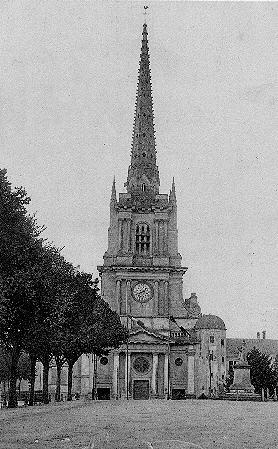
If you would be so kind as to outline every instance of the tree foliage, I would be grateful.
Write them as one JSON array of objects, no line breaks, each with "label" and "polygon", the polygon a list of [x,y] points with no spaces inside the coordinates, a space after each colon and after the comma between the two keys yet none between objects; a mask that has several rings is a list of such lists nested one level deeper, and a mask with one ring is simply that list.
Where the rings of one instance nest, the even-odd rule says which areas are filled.
[{"label": "tree foliage", "polygon": [[[28,352],[31,362],[29,373],[31,380],[31,398],[34,390],[35,368],[35,360],[40,360],[44,365],[43,384],[44,402],[48,402],[48,372],[51,359],[55,357],[58,374],[64,362],[68,361],[70,374],[75,362],[82,353],[102,354],[110,348],[119,346],[127,336],[117,313],[112,311],[99,295],[97,281],[93,281],[91,275],[77,271],[73,266],[64,259],[59,250],[41,238],[43,228],[38,226],[35,218],[29,215],[27,209],[30,200],[23,188],[12,188],[7,179],[6,170],[0,170],[0,340],[1,344],[9,355],[9,378],[10,382],[9,399],[9,406],[13,407],[17,405],[16,390],[16,382],[22,354]],[[57,396],[59,399],[59,378],[57,384]],[[27,368],[27,359],[21,366]]]},{"label": "tree foliage", "polygon": [[68,278],[66,296],[63,301],[58,300],[55,309],[56,313],[56,317],[53,321],[55,328],[54,334],[57,338],[56,342],[53,346],[53,352],[56,362],[58,378],[56,397],[59,400],[60,392],[59,384],[60,374],[60,370],[65,360],[68,364],[68,400],[71,400],[72,373],[73,365],[83,353],[93,353],[100,355],[106,352],[111,348],[116,348],[126,340],[127,336],[127,332],[121,324],[120,319],[117,313],[112,311],[106,302],[100,297],[98,287],[98,280],[93,280],[90,274],[73,271]]},{"label": "tree foliage", "polygon": [[37,224],[35,219],[28,214],[26,207],[30,200],[22,187],[13,189],[7,179],[6,170],[0,170],[0,252],[1,256],[0,263],[0,286],[1,290],[0,299],[0,341],[11,354],[10,377],[9,406],[13,407],[17,405],[16,390],[16,378],[18,361],[23,350],[24,342],[32,322],[32,313],[34,297],[34,291],[31,273],[42,247],[42,241],[39,237],[43,230]]},{"label": "tree foliage", "polygon": [[260,393],[262,389],[268,388],[272,390],[277,384],[278,373],[277,370],[277,365],[273,364],[270,356],[261,352],[255,347],[247,354],[247,361],[251,368],[250,373],[251,382],[255,388],[255,392]]},{"label": "tree foliage", "polygon": [[[11,352],[6,350],[5,348],[1,347],[0,350],[0,382],[9,382],[11,374],[11,362],[12,356]],[[30,380],[30,359],[29,355],[25,352],[23,352],[20,357],[18,362],[17,369],[17,375],[16,373],[17,380]]]}]

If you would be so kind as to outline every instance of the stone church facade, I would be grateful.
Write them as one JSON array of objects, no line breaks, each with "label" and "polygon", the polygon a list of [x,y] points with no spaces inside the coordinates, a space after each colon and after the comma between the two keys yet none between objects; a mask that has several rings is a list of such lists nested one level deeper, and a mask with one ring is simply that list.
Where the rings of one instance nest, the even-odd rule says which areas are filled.
[{"label": "stone church facade", "polygon": [[81,394],[90,395],[94,391],[98,398],[131,398],[135,399],[196,397],[203,392],[216,391],[223,382],[226,372],[225,348],[226,342],[226,332],[224,323],[220,318],[210,315],[202,316],[196,295],[192,293],[189,299],[183,299],[183,278],[187,270],[182,264],[182,258],[178,251],[177,204],[174,179],[169,194],[159,192],[160,183],[159,172],[156,160],[156,152],[147,28],[145,23],[143,28],[135,114],[132,141],[131,160],[125,185],[127,191],[118,195],[113,181],[110,205],[110,224],[108,232],[108,248],[104,255],[104,264],[98,268],[101,279],[101,293],[112,309],[117,311],[124,325],[128,327],[130,334],[128,344],[111,352],[109,356],[94,360],[91,355],[83,355],[75,370],[75,385]]},{"label": "stone church facade", "polygon": [[[265,339],[265,331],[255,339],[226,339],[226,328],[222,319],[214,315],[202,315],[195,292],[188,298],[183,298],[183,278],[187,270],[182,264],[182,258],[178,251],[177,202],[174,179],[169,194],[159,192],[160,181],[159,172],[156,162],[156,153],[147,28],[145,23],[143,30],[135,114],[132,141],[131,161],[129,166],[125,192],[117,196],[115,182],[113,182],[110,204],[110,225],[108,231],[108,248],[104,255],[104,264],[98,268],[101,279],[101,293],[112,309],[117,311],[123,324],[129,329],[129,340],[125,345],[103,357],[96,357],[91,354],[83,354],[74,366],[72,395],[98,399],[177,399],[202,396],[217,396],[222,392],[228,370],[239,361],[239,349],[244,343],[248,351],[254,347],[275,358],[278,352],[278,341]],[[50,368],[49,379],[49,392],[54,400],[56,385],[56,368],[54,363]],[[62,368],[61,383],[62,397],[67,398],[67,365]],[[37,362],[35,390],[42,391],[42,364]],[[21,391],[28,391],[29,385],[27,381],[21,381]],[[0,384],[0,392],[4,386]]]},{"label": "stone church facade", "polygon": [[[187,270],[182,264],[182,258],[178,251],[177,202],[174,179],[169,193],[160,193],[160,180],[156,157],[156,151],[150,65],[146,23],[143,29],[132,143],[131,160],[125,185],[127,191],[118,195],[113,181],[110,204],[110,223],[108,231],[108,248],[104,255],[104,264],[98,268],[101,279],[101,293],[112,309],[118,312],[124,325],[128,327],[130,336],[127,344],[110,352],[107,357],[95,357],[91,354],[83,354],[74,366],[72,392],[87,398],[109,399],[140,399],[159,398],[180,399],[188,397],[199,397],[202,393],[217,395],[223,388],[226,376],[226,328],[221,318],[213,315],[202,315],[195,292],[187,300],[183,296],[183,278]],[[54,364],[50,369],[49,382],[50,395],[54,398],[56,385],[56,369]],[[67,386],[67,367],[63,366],[60,391],[66,398]],[[36,390],[42,390],[42,371],[39,363],[37,369]]]}]

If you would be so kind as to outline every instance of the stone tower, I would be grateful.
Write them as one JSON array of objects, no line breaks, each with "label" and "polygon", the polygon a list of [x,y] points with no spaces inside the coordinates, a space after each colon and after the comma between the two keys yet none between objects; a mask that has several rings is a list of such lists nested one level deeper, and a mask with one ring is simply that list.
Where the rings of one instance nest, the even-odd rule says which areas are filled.
[{"label": "stone tower", "polygon": [[147,25],[144,23],[135,113],[132,142],[131,161],[128,171],[126,186],[126,193],[120,193],[117,201],[115,182],[113,182],[110,206],[110,224],[108,234],[108,248],[104,256],[104,265],[99,268],[102,280],[102,295],[112,308],[124,317],[126,313],[139,318],[169,317],[169,315],[184,316],[186,311],[183,306],[182,287],[182,278],[187,268],[181,267],[181,257],[178,251],[177,205],[174,179],[169,195],[159,193],[160,180],[156,159],[156,153],[150,65],[147,35]]},{"label": "stone tower", "polygon": [[[156,160],[156,152],[150,64],[149,57],[147,24],[144,24],[143,29],[132,143],[131,160],[125,185],[126,191],[117,197],[115,181],[113,181],[110,205],[110,224],[108,232],[108,248],[104,255],[104,264],[98,268],[101,277],[102,295],[112,308],[118,312],[122,321],[130,330],[128,346],[113,352],[105,366],[98,366],[98,380],[103,388],[110,389],[112,397],[121,397],[144,398],[194,395],[196,334],[193,328],[201,312],[195,296],[183,301],[183,276],[187,269],[181,266],[181,257],[178,251],[177,203],[174,179],[169,194],[163,194],[159,192],[160,183],[159,172]],[[108,387],[108,377],[109,368],[111,373],[111,385]]]},{"label": "stone tower", "polygon": [[[144,399],[155,398],[179,399],[204,395],[216,395],[225,378],[226,327],[223,321],[215,315],[202,315],[195,292],[187,299],[183,299],[183,276],[188,268],[181,266],[181,257],[178,251],[177,203],[174,179],[169,194],[159,193],[160,180],[156,157],[154,122],[148,42],[147,24],[143,29],[135,113],[132,140],[131,160],[125,185],[127,191],[117,196],[115,182],[113,180],[110,204],[110,223],[108,233],[108,248],[104,255],[104,264],[98,267],[101,279],[101,292],[104,299],[120,315],[122,323],[130,329],[128,343],[110,352],[108,356],[98,357],[91,354],[83,354],[75,365],[73,381],[73,392],[83,396],[101,399],[120,398]],[[50,391],[55,391],[55,375],[51,375]]]}]

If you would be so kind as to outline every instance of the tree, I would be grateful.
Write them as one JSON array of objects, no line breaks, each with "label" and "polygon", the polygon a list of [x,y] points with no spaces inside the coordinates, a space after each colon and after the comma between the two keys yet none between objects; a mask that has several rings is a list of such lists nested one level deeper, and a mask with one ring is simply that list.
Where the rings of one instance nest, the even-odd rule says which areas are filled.
[{"label": "tree", "polygon": [[30,358],[28,354],[24,352],[23,352],[20,357],[18,362],[17,371],[17,378],[19,381],[18,389],[20,395],[21,383],[22,380],[26,380],[30,381],[31,373]]},{"label": "tree", "polygon": [[260,393],[262,389],[268,388],[272,390],[277,383],[277,374],[275,371],[275,367],[273,367],[271,358],[269,355],[262,353],[255,347],[247,354],[247,361],[250,366],[250,374],[251,382],[255,388],[255,393]]},{"label": "tree", "polygon": [[9,398],[9,407],[15,407],[17,403],[16,386],[19,360],[24,351],[30,355],[30,372],[31,386],[30,405],[34,398],[35,366],[37,359],[43,363],[43,402],[48,403],[48,377],[50,361],[54,356],[57,367],[57,400],[60,396],[60,374],[63,363],[68,359],[70,376],[72,376],[72,367],[79,356],[85,352],[103,353],[106,349],[119,345],[125,338],[125,332],[121,325],[119,318],[100,297],[97,290],[97,285],[88,274],[76,272],[73,266],[62,257],[59,249],[47,243],[40,237],[43,228],[38,226],[35,219],[28,214],[26,207],[30,201],[23,188],[12,189],[7,179],[5,170],[0,170],[0,339],[1,343],[10,354],[9,377],[10,381]]},{"label": "tree", "polygon": [[10,356],[4,348],[0,346],[0,384],[1,382],[3,383],[4,391],[4,403],[6,406],[6,389],[9,382],[10,376]]},{"label": "tree", "polygon": [[23,343],[31,325],[34,294],[34,290],[30,273],[37,259],[42,247],[42,241],[39,237],[43,229],[37,225],[36,220],[28,214],[26,207],[30,201],[23,188],[12,188],[6,177],[6,170],[0,170],[0,271],[1,275],[0,282],[1,293],[0,298],[0,341],[11,354],[9,399],[8,407],[13,407],[17,406],[16,386],[18,361],[23,350]]},{"label": "tree", "polygon": [[56,318],[53,322],[55,327],[56,343],[53,350],[55,357],[57,372],[57,382],[56,399],[60,400],[60,377],[62,365],[67,361],[68,365],[68,400],[71,400],[72,380],[73,365],[83,353],[94,353],[98,355],[106,353],[109,349],[117,347],[124,342],[127,336],[127,332],[121,324],[119,316],[109,308],[108,304],[100,298],[98,287],[98,280],[93,280],[91,275],[74,270],[68,273],[68,277],[66,285],[65,297],[61,301],[56,304]]},{"label": "tree", "polygon": [[[6,388],[6,384],[10,384],[9,383],[11,376],[11,371],[12,353],[6,350],[2,346],[0,349],[0,382],[3,382],[4,388],[4,392]],[[18,388],[20,393],[20,385],[22,380],[30,380],[30,359],[27,353],[23,352],[20,357],[18,362],[16,378],[19,382]]]},{"label": "tree", "polygon": [[[61,352],[62,344],[61,338],[63,322],[62,320],[63,314],[62,312],[68,299],[68,287],[69,279],[72,275],[74,271],[73,266],[64,259],[60,254],[60,250],[51,245],[47,245],[43,249],[39,263],[36,267],[35,277],[34,275],[35,296],[36,300],[34,303],[32,327],[29,331],[29,337],[26,343],[26,348],[31,358],[33,368],[37,359],[43,363],[43,403],[49,403],[48,384],[48,377],[50,362],[54,356],[60,369],[60,356],[63,357]],[[33,389],[34,383],[34,373],[32,379],[30,402],[31,406],[33,403],[34,393]]]}]

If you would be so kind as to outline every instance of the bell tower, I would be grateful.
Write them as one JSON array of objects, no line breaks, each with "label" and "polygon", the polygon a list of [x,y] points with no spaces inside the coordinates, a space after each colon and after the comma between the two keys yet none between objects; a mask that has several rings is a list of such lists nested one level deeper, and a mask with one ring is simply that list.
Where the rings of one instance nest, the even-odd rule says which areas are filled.
[{"label": "bell tower", "polygon": [[150,327],[157,329],[166,329],[169,316],[186,317],[187,313],[183,299],[183,275],[187,269],[181,266],[181,257],[178,251],[177,206],[176,192],[174,178],[169,194],[163,194],[159,192],[160,183],[159,172],[156,159],[156,150],[150,64],[147,25],[143,24],[143,28],[135,111],[132,140],[131,159],[125,184],[126,192],[120,193],[117,199],[115,180],[113,180],[110,204],[110,223],[108,233],[108,248],[104,255],[104,264],[98,268],[102,282],[102,294],[104,299],[123,317],[130,315],[139,319]]},{"label": "bell tower", "polygon": [[201,314],[196,295],[192,294],[188,299],[183,299],[183,276],[188,269],[181,266],[181,256],[178,251],[177,206],[176,191],[174,177],[169,193],[160,193],[160,177],[157,162],[154,121],[147,25],[144,23],[143,28],[131,149],[131,158],[125,185],[126,192],[117,194],[115,179],[113,180],[110,204],[110,222],[108,232],[108,248],[104,255],[104,264],[98,267],[101,278],[101,294],[105,301],[120,315],[122,323],[129,328],[128,343],[110,352],[108,363],[104,367],[99,364],[98,381],[103,388],[104,384],[113,397],[141,399],[180,397],[194,397],[196,390],[195,382],[197,363],[195,359],[198,342],[194,326]]}]

